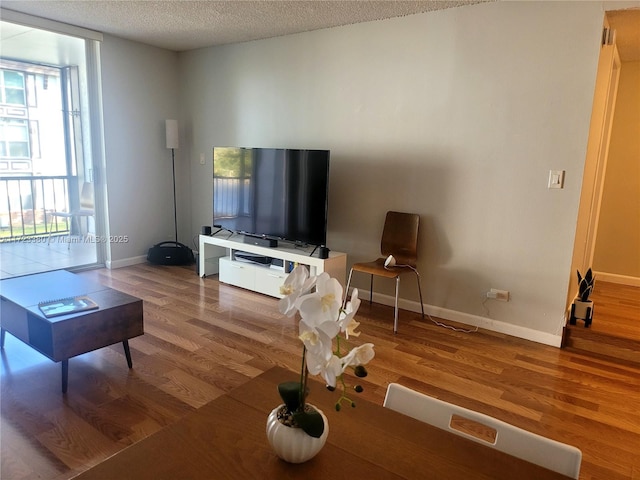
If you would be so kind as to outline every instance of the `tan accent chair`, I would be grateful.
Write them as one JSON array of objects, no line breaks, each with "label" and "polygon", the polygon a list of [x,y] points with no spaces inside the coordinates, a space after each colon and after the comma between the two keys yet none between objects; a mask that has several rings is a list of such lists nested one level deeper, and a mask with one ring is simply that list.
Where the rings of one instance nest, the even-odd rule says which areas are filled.
[{"label": "tan accent chair", "polygon": [[372,302],[373,286],[373,277],[377,276],[396,280],[395,295],[394,326],[394,333],[397,333],[398,325],[398,301],[400,278],[404,273],[411,273],[415,274],[418,286],[422,315],[424,319],[424,309],[419,274],[417,268],[417,247],[419,223],[419,215],[415,214],[389,211],[386,216],[381,241],[381,251],[382,257],[370,262],[353,264],[350,271],[346,289],[347,293],[354,272],[362,272],[370,275],[370,303]]}]

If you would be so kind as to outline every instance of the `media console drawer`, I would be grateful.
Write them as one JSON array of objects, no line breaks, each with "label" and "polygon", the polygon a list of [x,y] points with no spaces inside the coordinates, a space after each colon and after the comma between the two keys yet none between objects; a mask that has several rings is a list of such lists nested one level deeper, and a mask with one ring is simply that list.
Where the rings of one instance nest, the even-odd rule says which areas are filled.
[{"label": "media console drawer", "polygon": [[251,290],[255,290],[255,266],[244,262],[233,261],[228,258],[219,258],[219,280],[224,283],[245,288]]},{"label": "media console drawer", "polygon": [[281,298],[280,287],[284,282],[288,274],[276,269],[262,266],[255,266],[255,283],[254,287],[255,291],[268,295]]},{"label": "media console drawer", "polygon": [[284,282],[287,276],[284,272],[266,266],[239,261],[234,261],[227,258],[220,258],[219,273],[219,278],[220,282],[240,287],[275,297],[283,297],[280,293],[280,287]]}]

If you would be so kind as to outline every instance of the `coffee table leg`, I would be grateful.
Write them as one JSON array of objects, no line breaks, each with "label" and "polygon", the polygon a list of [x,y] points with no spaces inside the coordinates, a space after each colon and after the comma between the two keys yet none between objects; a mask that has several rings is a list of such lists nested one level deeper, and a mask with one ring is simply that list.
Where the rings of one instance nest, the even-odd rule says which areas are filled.
[{"label": "coffee table leg", "polygon": [[131,370],[132,366],[132,361],[128,340],[124,340],[123,343],[123,345],[127,361],[128,366]]},{"label": "coffee table leg", "polygon": [[67,392],[68,380],[68,359],[64,360],[62,360],[62,393],[66,393]]}]

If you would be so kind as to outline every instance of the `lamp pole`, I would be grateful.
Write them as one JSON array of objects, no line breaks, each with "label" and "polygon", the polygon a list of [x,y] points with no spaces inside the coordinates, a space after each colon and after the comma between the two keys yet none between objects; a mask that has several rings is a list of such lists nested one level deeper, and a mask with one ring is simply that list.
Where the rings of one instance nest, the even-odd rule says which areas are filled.
[{"label": "lamp pole", "polygon": [[177,215],[177,210],[176,187],[175,164],[175,149],[171,147],[172,157],[172,161],[173,181],[173,185],[174,207],[174,218],[175,238],[175,242],[178,243]]},{"label": "lamp pole", "polygon": [[174,217],[175,239],[175,243],[178,244],[177,212],[176,180],[175,167],[175,149],[179,146],[178,127],[177,120],[165,120],[166,138],[166,147],[172,151],[172,163],[173,185],[174,207]]}]

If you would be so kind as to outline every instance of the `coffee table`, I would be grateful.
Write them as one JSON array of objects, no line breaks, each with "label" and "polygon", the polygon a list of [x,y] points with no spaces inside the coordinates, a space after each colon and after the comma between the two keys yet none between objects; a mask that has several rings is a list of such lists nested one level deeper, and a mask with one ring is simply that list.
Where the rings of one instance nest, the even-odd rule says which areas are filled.
[{"label": "coffee table", "polygon": [[[4,348],[5,333],[8,332],[45,356],[55,362],[62,362],[62,392],[66,394],[68,383],[68,364],[69,358],[117,343],[122,341],[129,369],[133,366],[128,342],[129,339],[143,334],[143,304],[142,300],[67,271],[55,271],[17,277],[0,281],[0,347]],[[98,309],[73,313],[48,318],[39,310],[38,303],[46,300],[77,296],[86,294],[99,305]]]}]

